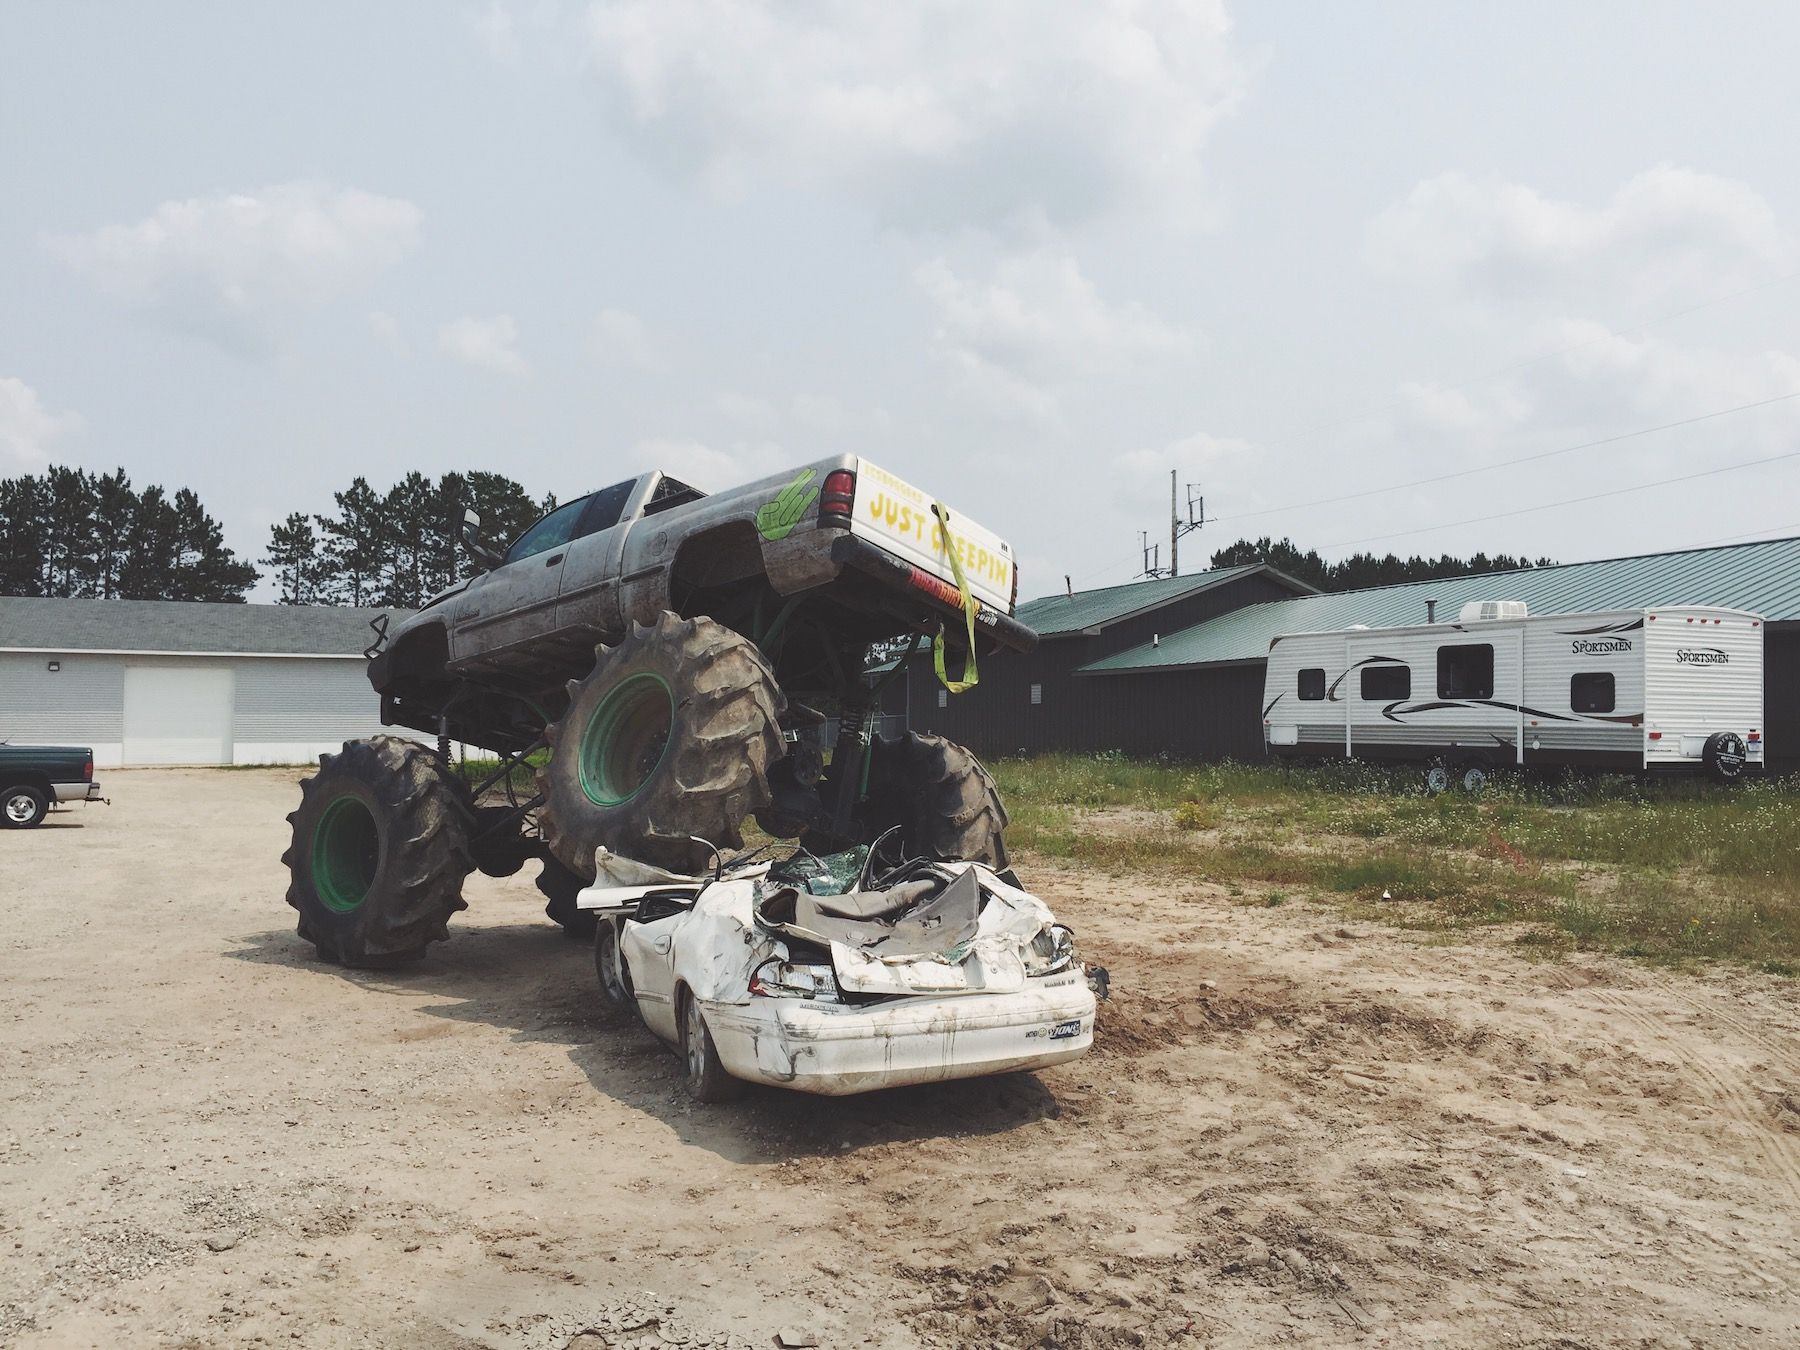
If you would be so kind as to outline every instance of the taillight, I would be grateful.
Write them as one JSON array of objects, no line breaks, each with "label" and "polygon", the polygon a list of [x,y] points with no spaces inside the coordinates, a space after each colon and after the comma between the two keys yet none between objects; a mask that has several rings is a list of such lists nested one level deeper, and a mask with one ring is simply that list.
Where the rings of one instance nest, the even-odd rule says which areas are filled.
[{"label": "taillight", "polygon": [[855,474],[851,470],[839,469],[829,473],[824,480],[819,515],[821,525],[830,524],[848,527],[851,523],[856,480]]},{"label": "taillight", "polygon": [[1749,743],[1754,744],[1760,743],[1761,739],[1761,733],[1752,729],[1748,734],[1747,738]]},{"label": "taillight", "polygon": [[92,782],[94,771],[94,762],[91,752],[84,761],[83,776],[83,782]]},{"label": "taillight", "polygon": [[1662,739],[1663,733],[1660,731],[1653,730],[1648,733],[1648,739],[1654,741]]},{"label": "taillight", "polygon": [[1009,614],[1016,614],[1019,589],[1019,569],[1016,557],[1012,561],[1012,570],[1011,593],[1009,603]]}]

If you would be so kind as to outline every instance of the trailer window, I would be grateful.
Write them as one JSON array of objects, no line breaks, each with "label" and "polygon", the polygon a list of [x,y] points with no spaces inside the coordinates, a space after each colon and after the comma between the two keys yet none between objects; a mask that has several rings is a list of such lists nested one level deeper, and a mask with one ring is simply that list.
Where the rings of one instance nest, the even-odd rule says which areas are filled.
[{"label": "trailer window", "polygon": [[1494,690],[1494,647],[1490,644],[1461,644],[1439,647],[1437,651],[1437,696],[1446,699],[1492,699]]},{"label": "trailer window", "polygon": [[1362,669],[1360,679],[1362,699],[1366,701],[1393,701],[1411,698],[1411,672],[1409,666],[1397,664],[1366,666]]},{"label": "trailer window", "polygon": [[1324,668],[1306,668],[1298,672],[1297,698],[1303,701],[1323,701],[1326,696],[1326,674]]},{"label": "trailer window", "polygon": [[1038,706],[1042,704],[1043,698],[1043,689],[1041,683],[1032,683],[1029,690],[1030,704],[1033,706]]},{"label": "trailer window", "polygon": [[1579,713],[1611,713],[1616,707],[1615,675],[1611,672],[1576,673],[1571,678],[1570,704],[1573,711]]}]

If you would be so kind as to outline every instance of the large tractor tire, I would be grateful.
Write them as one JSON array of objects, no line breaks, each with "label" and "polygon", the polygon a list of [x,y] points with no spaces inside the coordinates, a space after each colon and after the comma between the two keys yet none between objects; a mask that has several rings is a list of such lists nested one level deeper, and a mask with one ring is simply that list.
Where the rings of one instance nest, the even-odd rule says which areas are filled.
[{"label": "large tractor tire", "polygon": [[708,618],[684,619],[665,611],[653,625],[636,624],[619,645],[597,647],[595,668],[585,680],[570,681],[567,713],[545,731],[551,759],[539,772],[540,832],[555,859],[583,880],[593,877],[596,846],[675,870],[694,871],[708,865],[712,851],[689,838],[694,835],[722,849],[742,847],[741,823],[770,799],[766,773],[783,751],[779,718],[785,701],[762,654],[752,642]]},{"label": "large tractor tire", "polygon": [[578,895],[588,882],[574,873],[553,857],[545,858],[536,882],[538,888],[546,897],[545,913],[548,918],[562,927],[566,937],[590,942],[594,939],[597,923],[594,913],[577,908]]},{"label": "large tractor tire", "polygon": [[474,864],[468,845],[470,820],[465,788],[428,748],[403,738],[386,735],[345,743],[340,754],[321,756],[319,774],[301,781],[302,803],[289,817],[293,842],[281,859],[291,872],[287,901],[299,912],[298,935],[314,944],[321,959],[353,967],[385,968],[419,958],[430,942],[446,939],[448,918],[466,906],[460,891]]},{"label": "large tractor tire", "polygon": [[894,739],[877,739],[873,745],[866,802],[860,815],[867,843],[897,825],[906,855],[981,862],[1000,872],[1010,866],[1003,833],[1010,820],[991,775],[969,750],[938,735],[909,733]]}]

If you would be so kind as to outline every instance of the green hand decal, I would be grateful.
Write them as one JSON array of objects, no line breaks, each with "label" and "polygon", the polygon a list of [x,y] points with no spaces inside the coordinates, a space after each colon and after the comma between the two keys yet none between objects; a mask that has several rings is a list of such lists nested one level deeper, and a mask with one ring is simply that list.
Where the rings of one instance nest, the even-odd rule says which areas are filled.
[{"label": "green hand decal", "polygon": [[800,471],[792,481],[773,499],[761,507],[756,514],[755,520],[759,532],[766,540],[779,541],[789,535],[819,495],[819,488],[809,486],[816,475],[815,469],[807,468]]}]

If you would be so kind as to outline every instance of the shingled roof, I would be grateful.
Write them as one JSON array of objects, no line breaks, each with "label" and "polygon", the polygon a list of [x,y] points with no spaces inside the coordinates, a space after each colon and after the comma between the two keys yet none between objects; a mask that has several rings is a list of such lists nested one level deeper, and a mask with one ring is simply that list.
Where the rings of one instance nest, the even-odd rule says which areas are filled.
[{"label": "shingled roof", "polygon": [[138,600],[0,597],[0,651],[107,652],[360,657],[373,640],[369,620],[384,611],[396,622],[412,611],[365,608]]}]

